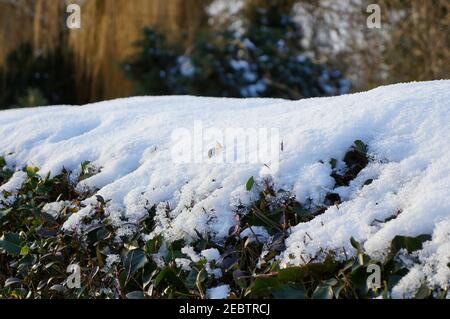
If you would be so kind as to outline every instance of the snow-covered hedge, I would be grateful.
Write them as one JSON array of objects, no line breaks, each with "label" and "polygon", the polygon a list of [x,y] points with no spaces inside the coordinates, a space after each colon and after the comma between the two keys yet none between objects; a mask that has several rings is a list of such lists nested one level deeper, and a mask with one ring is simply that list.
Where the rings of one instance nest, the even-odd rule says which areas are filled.
[{"label": "snow-covered hedge", "polygon": [[[212,268],[208,260],[219,254],[222,259],[230,231],[241,222],[237,217],[253,216],[255,204],[263,200],[269,213],[279,208],[296,210],[295,215],[310,212],[312,217],[286,224],[283,248],[271,261],[283,269],[319,262],[324,263],[332,255],[335,262],[343,262],[357,255],[356,243],[361,243],[360,251],[375,260],[386,261],[392,252],[392,241],[425,237],[419,248],[409,251],[407,244],[396,252],[408,270],[391,291],[393,297],[410,297],[425,284],[436,292],[448,289],[450,274],[450,143],[450,80],[381,87],[370,92],[338,97],[290,101],[267,99],[224,99],[189,97],[144,97],[118,100],[77,107],[66,106],[4,111],[0,113],[0,154],[5,160],[9,171],[18,171],[2,183],[0,201],[3,208],[14,205],[17,192],[26,181],[26,174],[19,171],[26,166],[39,167],[38,175],[52,179],[64,170],[82,202],[78,202],[73,194],[67,198],[70,202],[46,203],[38,209],[56,217],[64,209],[66,216],[60,230],[81,238],[98,225],[107,225],[114,233],[114,243],[120,245],[137,235],[145,243],[164,242],[154,254],[160,256],[173,243],[183,242],[182,249],[175,268],[187,270],[194,262],[210,268],[208,273],[221,270]],[[255,238],[263,247],[277,239],[270,227],[249,219],[246,238]],[[258,148],[248,147],[251,134],[244,138],[244,146],[232,143],[227,138],[228,129],[243,129],[245,134],[251,132],[271,132],[256,137]],[[218,247],[218,252],[195,251],[192,247],[204,240]],[[270,143],[270,154],[261,155],[261,146]],[[149,216],[151,211],[152,227],[139,227]],[[364,155],[363,160],[351,159],[351,151]],[[120,260],[120,256],[108,256],[110,265]],[[234,152],[243,146],[242,153]],[[159,266],[167,266],[160,259]]]}]

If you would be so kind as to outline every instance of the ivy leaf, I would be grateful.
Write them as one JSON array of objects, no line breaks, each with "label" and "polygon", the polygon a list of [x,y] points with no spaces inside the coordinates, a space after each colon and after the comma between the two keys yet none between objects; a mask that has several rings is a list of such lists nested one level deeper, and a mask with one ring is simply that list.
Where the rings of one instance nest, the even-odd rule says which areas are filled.
[{"label": "ivy leaf", "polygon": [[0,220],[7,216],[8,214],[12,212],[13,209],[11,208],[7,208],[9,209],[1,210],[0,211]]},{"label": "ivy leaf", "polygon": [[3,159],[5,158],[0,156],[0,168],[3,168],[7,164],[5,159]]},{"label": "ivy leaf", "polygon": [[305,267],[290,267],[282,269],[279,271],[278,278],[280,281],[287,282],[299,282],[303,280],[307,273],[307,266],[303,266]]},{"label": "ivy leaf", "polygon": [[367,280],[368,276],[367,273],[367,269],[364,265],[360,265],[353,269],[349,275],[350,280],[352,284],[354,287],[354,289],[358,291],[360,296],[364,296],[366,295],[368,291]]},{"label": "ivy leaf", "polygon": [[21,280],[17,278],[7,278],[5,282],[4,287],[8,287],[13,285],[21,283]]},{"label": "ivy leaf", "polygon": [[340,299],[339,298],[341,292],[345,287],[345,282],[343,280],[339,280],[337,284],[333,289],[334,295],[336,299]]},{"label": "ivy leaf", "polygon": [[358,152],[363,153],[367,153],[367,149],[368,149],[366,144],[360,140],[357,140],[353,143],[355,144],[355,148]]},{"label": "ivy leaf", "polygon": [[254,178],[253,176],[247,181],[246,185],[246,189],[247,191],[251,191],[253,187],[255,182],[254,183]]},{"label": "ivy leaf", "polygon": [[55,291],[61,294],[65,292],[67,290],[63,285],[57,284],[52,286],[51,285],[50,290],[51,290]]},{"label": "ivy leaf", "polygon": [[421,286],[416,293],[414,297],[414,299],[425,299],[429,298],[432,292],[430,288],[425,284],[422,284]]},{"label": "ivy leaf", "polygon": [[330,165],[333,170],[336,169],[337,165],[337,160],[333,158],[330,160]]},{"label": "ivy leaf", "polygon": [[126,298],[129,299],[145,299],[145,296],[143,292],[141,291],[135,291],[131,292],[127,294],[126,293]]},{"label": "ivy leaf", "polygon": [[28,177],[32,178],[36,176],[36,175],[39,170],[37,167],[29,166],[27,166],[26,169],[26,171],[28,175]]},{"label": "ivy leaf", "polygon": [[164,282],[175,287],[183,287],[184,285],[180,278],[178,277],[176,273],[172,268],[168,267],[166,267],[157,275],[154,281],[154,286],[156,287],[164,281]]},{"label": "ivy leaf", "polygon": [[148,260],[143,250],[139,249],[129,251],[124,261],[124,265],[127,270],[127,271],[131,276],[144,267],[148,262]]},{"label": "ivy leaf", "polygon": [[364,263],[364,250],[361,244],[352,237],[351,237],[350,241],[352,246],[357,250],[357,254],[358,260],[359,265],[363,265]]},{"label": "ivy leaf", "polygon": [[273,288],[272,290],[272,294],[275,299],[287,299],[285,300],[294,299],[305,299],[306,296],[306,292],[305,288],[301,287],[294,286],[292,285],[286,284],[281,286]]},{"label": "ivy leaf", "polygon": [[417,237],[396,236],[392,241],[391,244],[390,252],[388,258],[388,260],[393,258],[401,249],[405,249],[410,253],[422,249],[423,243],[432,239],[430,235],[421,235]]},{"label": "ivy leaf", "polygon": [[334,294],[331,286],[327,285],[319,285],[315,290],[312,296],[312,299],[332,299]]},{"label": "ivy leaf", "polygon": [[104,264],[104,262],[102,254],[100,250],[99,246],[97,246],[96,251],[96,256],[99,267],[103,268]]},{"label": "ivy leaf", "polygon": [[251,285],[248,289],[248,292],[260,298],[263,296],[269,296],[269,295],[273,290],[274,289],[280,286],[280,281],[275,277],[272,277],[268,278],[257,278]]},{"label": "ivy leaf", "polygon": [[13,256],[17,256],[21,253],[20,239],[19,235],[14,233],[5,233],[0,239],[0,250],[4,251],[4,252]]},{"label": "ivy leaf", "polygon": [[362,251],[362,247],[360,243],[353,238],[355,237],[351,237],[350,242],[353,247],[359,252],[360,251]]},{"label": "ivy leaf", "polygon": [[153,254],[157,253],[160,247],[159,247],[161,243],[161,239],[160,236],[158,236],[148,241],[145,246],[145,249],[148,254]]},{"label": "ivy leaf", "polygon": [[85,161],[81,164],[81,168],[83,173],[86,172],[87,172],[88,169],[90,164],[92,163],[89,161]]},{"label": "ivy leaf", "polygon": [[27,256],[29,253],[29,247],[25,246],[21,248],[20,253],[21,256]]}]

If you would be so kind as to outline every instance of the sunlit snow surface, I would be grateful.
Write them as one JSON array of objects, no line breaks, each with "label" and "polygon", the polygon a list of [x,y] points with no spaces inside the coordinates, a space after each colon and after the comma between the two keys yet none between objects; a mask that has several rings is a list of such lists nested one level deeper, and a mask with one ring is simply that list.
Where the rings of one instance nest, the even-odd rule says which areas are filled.
[{"label": "sunlit snow surface", "polygon": [[[431,284],[447,288],[450,274],[450,189],[450,81],[436,81],[381,87],[369,92],[332,98],[310,99],[292,102],[272,99],[230,99],[187,97],[143,97],[117,100],[77,107],[66,106],[2,111],[0,115],[0,152],[15,169],[30,164],[41,168],[41,173],[59,173],[63,167],[77,172],[82,162],[89,161],[102,169],[100,173],[82,182],[79,188],[96,187],[100,189],[98,193],[110,202],[109,211],[112,217],[123,213],[132,221],[145,216],[148,205],[168,203],[171,210],[169,219],[160,214],[157,232],[161,232],[169,240],[181,238],[190,239],[207,232],[217,240],[223,239],[234,222],[234,206],[256,198],[256,188],[251,192],[246,191],[245,184],[252,175],[257,182],[271,174],[276,187],[292,191],[301,203],[310,199],[318,204],[334,186],[329,159],[341,159],[356,139],[364,140],[375,160],[347,187],[337,189],[344,201],[341,205],[332,207],[313,221],[293,227],[282,261],[283,265],[307,262],[323,249],[337,250],[338,254],[353,254],[349,240],[351,236],[364,244],[365,249],[374,257],[381,258],[395,235],[433,234],[433,238],[419,254],[421,262],[395,289],[396,297],[406,296],[414,280],[426,276]],[[193,129],[195,121],[200,121],[205,128],[278,128],[283,146],[278,170],[272,169],[270,163],[240,164],[215,164],[211,161],[179,165],[173,163],[172,152],[173,144],[172,133],[179,128]],[[90,205],[72,217],[64,227],[75,230],[80,217],[89,213]],[[403,211],[397,218],[385,223],[373,222],[387,219],[399,211]],[[217,142],[209,140],[202,151],[206,152]],[[375,179],[371,185],[362,187],[366,179]]]}]

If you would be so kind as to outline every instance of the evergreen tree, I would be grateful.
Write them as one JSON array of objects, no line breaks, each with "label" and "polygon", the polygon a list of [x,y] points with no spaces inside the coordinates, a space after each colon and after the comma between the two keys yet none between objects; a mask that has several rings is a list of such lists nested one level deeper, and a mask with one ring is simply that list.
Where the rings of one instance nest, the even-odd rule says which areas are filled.
[{"label": "evergreen tree", "polygon": [[248,95],[244,91],[246,87],[253,84],[256,79],[256,75],[252,73],[251,66],[247,61],[248,57],[239,58],[241,54],[247,54],[240,48],[241,42],[231,32],[225,31],[214,36],[206,35],[198,39],[194,44],[191,54],[186,57],[192,66],[192,70],[191,74],[182,80],[188,92],[195,95],[232,97],[240,97]]},{"label": "evergreen tree", "polygon": [[136,94],[166,95],[183,93],[183,89],[180,85],[179,81],[180,75],[179,63],[180,55],[180,49],[173,45],[168,44],[164,35],[157,32],[147,27],[144,31],[144,38],[135,44],[141,48],[139,53],[129,61],[123,64],[124,71],[127,77],[133,80],[136,85]]},{"label": "evergreen tree", "polygon": [[184,52],[166,42],[163,36],[149,30],[145,30],[145,38],[138,44],[141,48],[140,54],[125,65],[125,69],[130,78],[136,82],[138,93],[153,94],[184,94],[231,97],[277,97],[291,99],[298,99],[308,97],[337,95],[348,92],[350,87],[349,82],[343,78],[342,73],[325,65],[315,63],[307,57],[301,45],[302,35],[302,27],[294,20],[293,9],[294,1],[288,0],[260,1],[250,1],[241,13],[242,29],[238,32],[229,28],[218,28],[197,37],[192,47]]},{"label": "evergreen tree", "polygon": [[300,24],[294,20],[293,7],[295,1],[287,0],[277,0],[271,1],[251,0],[244,10],[244,33],[242,37],[250,44],[246,46],[252,63],[257,67],[258,78],[263,79],[267,87],[259,96],[280,97],[294,99],[305,97],[336,95],[344,93],[349,89],[349,84],[343,78],[341,73],[324,65],[314,63],[311,59],[307,58],[301,45],[301,41],[303,37],[303,32]]}]

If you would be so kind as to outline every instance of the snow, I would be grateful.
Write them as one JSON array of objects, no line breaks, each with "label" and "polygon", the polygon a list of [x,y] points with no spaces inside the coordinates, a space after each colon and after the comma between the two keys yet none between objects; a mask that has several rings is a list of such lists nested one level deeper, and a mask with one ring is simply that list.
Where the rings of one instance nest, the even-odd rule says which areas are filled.
[{"label": "snow", "polygon": [[181,249],[181,252],[186,255],[194,262],[196,262],[200,261],[200,256],[195,252],[193,247],[189,246],[186,246]]},{"label": "snow", "polygon": [[106,264],[104,268],[104,271],[109,271],[112,267],[115,264],[120,262],[120,256],[116,254],[108,254],[106,260]]},{"label": "snow", "polygon": [[231,290],[229,285],[222,285],[209,289],[206,290],[207,298],[210,299],[226,299],[230,293]]},{"label": "snow", "polygon": [[392,290],[391,294],[393,299],[410,299],[414,298],[414,294],[420,287],[424,282],[424,273],[419,270],[418,267],[413,267],[406,276],[404,276],[396,286]]},{"label": "snow", "polygon": [[71,205],[73,204],[69,201],[61,201],[57,202],[54,202],[45,204],[43,208],[42,207],[42,211],[50,215],[54,218],[56,219],[64,208],[73,206]]},{"label": "snow", "polygon": [[20,189],[27,178],[27,174],[22,171],[18,171],[13,174],[13,175],[9,180],[8,182],[0,186],[0,192],[7,192],[12,193],[16,192]]},{"label": "snow", "polygon": [[240,237],[243,238],[247,238],[251,241],[248,242],[258,242],[263,243],[267,242],[270,237],[269,233],[267,231],[264,227],[260,226],[252,226],[245,229],[240,233]]},{"label": "snow", "polygon": [[[367,92],[337,97],[288,101],[276,99],[232,99],[179,96],[175,97],[140,97],[116,100],[82,106],[64,106],[0,111],[0,155],[5,157],[10,167],[17,170],[26,165],[38,166],[42,175],[50,172],[55,176],[63,167],[78,173],[82,162],[89,161],[101,172],[79,183],[79,189],[91,188],[109,202],[107,212],[120,233],[126,235],[134,230],[120,226],[126,221],[134,222],[146,215],[149,207],[156,205],[156,228],[149,238],[160,234],[169,241],[184,238],[187,242],[207,233],[215,241],[221,241],[235,223],[234,212],[241,203],[248,204],[257,197],[259,183],[269,177],[277,188],[292,191],[299,201],[319,204],[334,186],[329,162],[331,158],[341,159],[356,139],[368,144],[370,154],[374,159],[348,187],[341,187],[336,190],[345,201],[338,206],[332,206],[322,215],[309,222],[295,226],[286,242],[287,248],[280,260],[283,266],[299,265],[310,260],[324,250],[335,250],[340,257],[353,252],[348,238],[355,237],[373,258],[383,258],[391,240],[397,235],[415,236],[429,233],[434,237],[420,252],[420,263],[411,272],[410,278],[425,278],[432,285],[447,287],[450,275],[447,265],[450,255],[449,243],[450,201],[450,80],[386,86]],[[229,128],[267,130],[273,133],[271,139],[257,134],[259,149],[247,148],[238,156],[225,157],[240,147],[227,142],[224,133]],[[67,230],[80,230],[82,217],[90,214],[96,198],[90,198],[83,209],[69,219],[65,226]],[[22,173],[16,173],[6,188],[20,187]],[[174,162],[174,153],[190,152],[187,161]],[[255,180],[255,188],[248,192],[244,185],[252,175]],[[273,154],[259,157],[261,148],[268,144]],[[401,210],[400,216],[385,223],[373,222],[387,219]],[[200,122],[203,129],[199,135],[195,124]],[[401,285],[411,288],[406,277]],[[369,185],[363,186],[368,178],[375,180]],[[410,290],[397,288],[399,295]]]},{"label": "snow", "polygon": [[[17,192],[22,186],[25,182],[27,178],[27,174],[25,172],[19,171],[14,173],[10,180],[6,183],[0,186],[0,209],[5,206],[3,205],[5,204],[9,204],[13,203],[16,197]],[[4,196],[7,192],[9,196]]]},{"label": "snow", "polygon": [[214,248],[210,248],[202,251],[201,254],[208,262],[214,261],[218,261],[220,258],[220,251]]},{"label": "snow", "polygon": [[175,262],[178,268],[180,268],[184,271],[190,271],[192,269],[190,265],[191,265],[192,261],[192,260],[185,258],[177,258],[176,257]]}]

